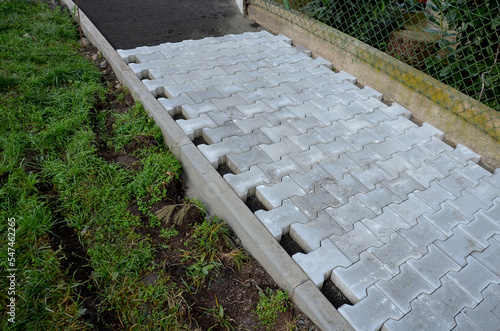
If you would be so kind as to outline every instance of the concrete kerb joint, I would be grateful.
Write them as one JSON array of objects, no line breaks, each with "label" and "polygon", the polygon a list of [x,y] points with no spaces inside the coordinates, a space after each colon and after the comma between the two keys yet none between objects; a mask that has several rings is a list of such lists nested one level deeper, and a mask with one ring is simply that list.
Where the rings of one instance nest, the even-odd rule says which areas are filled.
[{"label": "concrete kerb joint", "polygon": [[[265,268],[279,285],[288,291],[293,302],[319,327],[323,330],[353,330],[347,322],[312,283],[305,274],[241,200],[209,163],[167,112],[161,111],[162,107],[118,54],[83,12],[78,7],[80,27],[88,40],[101,51],[114,70],[120,83],[128,88],[134,98],[141,101],[145,109],[155,120],[162,130],[167,145],[185,168],[191,166],[191,171],[186,171],[189,179],[190,173],[196,179],[193,184],[198,186],[200,194],[209,202],[209,206],[229,223],[246,248]],[[63,4],[74,14],[74,19],[78,21],[78,17],[75,12],[76,5],[70,0],[62,0]],[[193,159],[200,161],[193,165],[187,163]],[[212,169],[201,173],[199,169]],[[214,200],[218,206],[213,207]],[[166,125],[159,122],[166,121]],[[253,239],[251,235],[258,236]]]}]

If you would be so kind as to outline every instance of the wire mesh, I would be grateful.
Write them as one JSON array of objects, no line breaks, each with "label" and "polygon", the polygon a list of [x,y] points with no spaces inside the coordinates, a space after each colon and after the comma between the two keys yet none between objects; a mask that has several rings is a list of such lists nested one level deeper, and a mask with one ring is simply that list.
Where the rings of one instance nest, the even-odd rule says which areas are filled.
[{"label": "wire mesh", "polygon": [[[500,140],[500,0],[494,0],[368,0],[364,1],[350,0],[250,0],[251,6],[258,2],[263,9],[290,20],[291,16],[285,14],[290,11],[299,14],[293,16],[293,23],[332,43],[324,26],[332,27],[373,47],[421,71],[460,92],[452,96],[431,96],[432,99],[448,109],[455,108],[454,103],[463,102],[465,110],[458,114],[475,125],[480,124],[492,136]],[[469,100],[466,95],[489,107],[481,107],[483,113],[468,111]],[[387,73],[399,78],[405,77],[402,83],[409,85],[411,81],[407,75]],[[350,52],[350,46],[337,44],[340,49]],[[311,18],[324,24],[311,24]],[[412,88],[419,89],[418,84],[413,84]],[[419,91],[429,95],[430,91]],[[363,59],[370,61],[369,57]]]}]

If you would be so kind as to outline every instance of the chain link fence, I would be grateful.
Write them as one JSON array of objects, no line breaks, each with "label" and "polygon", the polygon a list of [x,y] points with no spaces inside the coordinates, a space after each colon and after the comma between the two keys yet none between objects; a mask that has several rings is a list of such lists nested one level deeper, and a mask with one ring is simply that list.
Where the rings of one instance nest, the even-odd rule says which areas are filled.
[{"label": "chain link fence", "polygon": [[[459,115],[474,124],[481,124],[489,134],[500,140],[500,0],[364,0],[264,0],[258,2],[265,10],[283,17],[290,11],[296,13],[293,23],[326,40],[331,41],[326,35],[326,29],[322,29],[321,25],[309,23],[311,18],[351,36],[401,61],[458,90],[452,98],[454,102],[462,102],[468,106],[466,95],[489,107],[482,107],[482,112],[488,112],[487,116],[478,116],[477,112],[464,112]],[[451,100],[442,100],[438,98],[437,102],[446,108],[452,109]],[[335,45],[348,52],[350,45]],[[258,1],[249,0],[251,5]]]}]

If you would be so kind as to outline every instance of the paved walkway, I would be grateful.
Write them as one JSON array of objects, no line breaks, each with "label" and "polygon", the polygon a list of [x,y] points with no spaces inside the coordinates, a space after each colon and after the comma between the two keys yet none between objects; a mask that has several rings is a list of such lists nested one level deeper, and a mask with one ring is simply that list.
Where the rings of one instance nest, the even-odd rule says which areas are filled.
[{"label": "paved walkway", "polygon": [[274,36],[264,31],[178,42],[118,51],[171,116],[182,115],[176,122],[191,139],[203,138],[206,143],[197,146],[215,168],[225,164],[234,172],[223,177],[243,200],[254,195],[267,208],[254,213],[277,239],[288,233],[305,251],[292,257],[319,288],[329,278],[354,304],[340,307],[339,311],[356,330],[498,330],[500,322],[500,172],[493,174],[478,166],[480,156],[463,146],[451,147],[442,141],[443,133],[426,123],[419,126],[410,121],[411,112],[396,104],[389,106],[381,102],[382,95],[370,87],[358,88],[354,77],[344,72],[334,73],[326,60],[309,58],[305,49],[290,46],[291,41],[283,36]]}]

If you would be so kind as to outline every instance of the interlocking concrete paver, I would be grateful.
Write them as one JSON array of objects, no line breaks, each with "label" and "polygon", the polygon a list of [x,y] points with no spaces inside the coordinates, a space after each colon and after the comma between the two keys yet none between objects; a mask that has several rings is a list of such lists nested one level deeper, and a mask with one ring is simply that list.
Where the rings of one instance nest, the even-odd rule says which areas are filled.
[{"label": "interlocking concrete paver", "polygon": [[283,203],[280,207],[267,211],[260,210],[255,212],[255,216],[263,223],[270,232],[277,240],[281,240],[281,236],[288,234],[290,230],[290,226],[295,223],[305,223],[309,221],[308,217],[301,212],[300,210],[291,200],[287,199]]},{"label": "interlocking concrete paver", "polygon": [[[311,129],[306,133],[304,133],[296,135],[289,135],[289,138],[298,146],[304,151],[306,151],[318,144],[328,142],[328,140],[322,136],[316,131]],[[320,154],[321,151],[316,152]]]},{"label": "interlocking concrete paver", "polygon": [[214,128],[204,128],[202,131],[202,135],[205,141],[210,144],[214,144],[221,141],[224,138],[230,137],[236,135],[242,135],[245,133],[233,122],[227,122],[225,125]]},{"label": "interlocking concrete paver", "polygon": [[[447,327],[450,331],[456,324],[454,318],[465,306],[474,307],[476,304],[473,298],[471,297],[447,276],[444,276],[441,280],[442,286],[430,295],[426,294],[422,294],[418,299],[441,320]],[[446,305],[442,303],[446,301]]]},{"label": "interlocking concrete paver", "polygon": [[[209,79],[204,79],[192,80],[192,83],[200,90],[204,90],[209,88],[213,88],[215,87],[216,89],[221,86],[224,86],[224,82],[218,77],[212,77]],[[223,95],[222,91],[218,89],[219,92]]]},{"label": "interlocking concrete paver", "polygon": [[293,106],[288,106],[287,109],[291,111],[295,116],[299,118],[303,118],[307,116],[308,115],[310,115],[323,112],[323,110],[322,110],[310,102],[306,102],[299,105]]},{"label": "interlocking concrete paver", "polygon": [[387,129],[386,137],[390,136],[402,145],[410,149],[417,144],[424,142],[426,140],[414,132],[410,130],[405,131],[402,133],[397,131],[393,128],[386,123],[388,122],[384,122],[378,126]]},{"label": "interlocking concrete paver", "polygon": [[464,165],[457,161],[446,153],[442,153],[438,158],[433,160],[427,161],[426,162],[433,166],[436,169],[442,173],[447,176],[449,176],[451,171],[463,167],[463,166]]},{"label": "interlocking concrete paver", "polygon": [[415,330],[438,331],[447,330],[447,326],[440,321],[425,305],[418,300],[411,301],[411,311],[401,319],[397,321],[392,319],[383,325],[381,331],[390,331],[411,330]]},{"label": "interlocking concrete paver", "polygon": [[468,161],[467,165],[463,168],[457,169],[454,172],[466,178],[476,184],[478,184],[480,179],[483,178],[487,179],[487,178],[491,176],[491,173],[484,168],[480,166],[472,161]]},{"label": "interlocking concrete paver", "polygon": [[420,253],[399,235],[395,233],[391,235],[391,240],[383,245],[379,247],[372,247],[367,250],[376,257],[391,274],[395,275],[399,273],[399,267],[410,258],[417,258],[421,257],[421,253]]},{"label": "interlocking concrete paver", "polygon": [[493,221],[496,222],[500,222],[500,196],[493,201],[494,205],[487,210],[483,212],[484,215],[489,218]]},{"label": "interlocking concrete paver", "polygon": [[[376,98],[367,98],[369,99],[356,101],[355,103],[361,106],[367,110],[371,112],[379,108],[387,108],[388,106]],[[388,116],[387,114],[383,113],[384,118],[387,118],[384,116]]]},{"label": "interlocking concrete paver", "polygon": [[198,147],[201,152],[207,159],[211,163],[214,168],[218,168],[218,166],[225,163],[225,159],[227,155],[233,153],[242,152],[240,148],[236,145],[228,138],[225,138],[222,142],[210,145],[201,144]]},{"label": "interlocking concrete paver", "polygon": [[166,82],[165,86],[164,84],[159,86],[164,89],[161,92],[159,88],[157,94],[159,94],[164,93],[162,94],[168,98],[171,98],[179,96],[184,93],[195,90],[196,92],[196,88],[195,85],[191,82],[187,82],[183,84],[179,85],[175,84],[176,85],[169,85],[170,82]]},{"label": "interlocking concrete paver", "polygon": [[[429,161],[436,159],[437,157],[424,149],[417,144],[417,145],[413,147],[413,148],[406,151],[399,152],[397,153],[401,156],[416,167],[420,167],[421,164],[428,160]],[[426,167],[430,164],[426,163]]]},{"label": "interlocking concrete paver", "polygon": [[262,132],[264,132],[273,142],[278,143],[282,138],[296,135],[300,134],[300,132],[288,122],[287,122],[282,123],[282,124],[271,127],[265,127],[261,128]]},{"label": "interlocking concrete paver", "polygon": [[456,196],[460,196],[462,190],[468,187],[473,187],[474,185],[475,184],[463,176],[455,172],[451,172],[450,175],[443,179],[438,180],[437,182],[447,190],[452,193]]},{"label": "interlocking concrete paver", "polygon": [[453,328],[453,331],[486,331],[481,329],[475,324],[462,312],[455,317],[456,327]]},{"label": "interlocking concrete paver", "polygon": [[482,292],[484,299],[476,308],[477,309],[465,308],[462,313],[477,327],[482,330],[493,330],[497,329],[500,324],[500,307],[499,303],[500,297],[490,287],[494,286],[490,286]]},{"label": "interlocking concrete paver", "polygon": [[[272,109],[261,101],[257,101],[257,102],[253,104],[237,105],[236,108],[237,109],[243,114],[244,114],[245,118],[250,118],[257,114],[262,113],[271,113]],[[268,117],[266,119],[269,121]]]},{"label": "interlocking concrete paver", "polygon": [[[349,104],[349,102],[344,101],[340,99],[338,95],[329,95],[325,97],[321,97],[319,94],[320,98],[321,99],[314,99],[310,101],[319,108],[324,111],[327,111],[337,106]],[[313,93],[318,94],[315,89],[314,91],[313,89]]]},{"label": "interlocking concrete paver", "polygon": [[382,209],[392,203],[398,203],[402,201],[398,196],[384,186],[378,184],[374,189],[366,193],[358,193],[356,196],[369,208],[378,215],[382,213]]},{"label": "interlocking concrete paver", "polygon": [[356,103],[351,103],[353,104],[348,104],[350,105],[336,107],[336,111],[337,110],[343,114],[348,118],[354,118],[355,115],[362,114],[367,112],[367,109]]},{"label": "interlocking concrete paver", "polygon": [[393,179],[393,177],[376,164],[372,164],[369,168],[357,171],[351,171],[350,173],[359,181],[366,187],[371,190],[375,189],[375,186],[385,180]]},{"label": "interlocking concrete paver", "polygon": [[253,91],[241,91],[238,95],[249,104],[252,104],[260,100],[265,99],[271,99],[273,96],[263,89],[260,88]]},{"label": "interlocking concrete paver", "polygon": [[306,223],[295,223],[290,226],[290,237],[307,253],[308,253],[320,247],[320,242],[332,235],[342,235],[346,232],[342,226],[329,214],[324,210],[318,211],[318,217]]},{"label": "interlocking concrete paver", "polygon": [[345,305],[338,310],[356,330],[446,329],[485,328],[497,325],[500,288],[500,170],[492,174],[478,164],[481,156],[459,143],[455,149],[443,142],[444,133],[426,122],[420,126],[410,120],[411,111],[395,103],[389,106],[382,102],[382,95],[370,87],[358,88],[355,77],[343,72],[334,73],[326,60],[311,58],[292,46],[290,39],[264,32],[209,38],[120,51],[121,56],[170,115],[183,115],[176,122],[192,141],[201,136],[207,143],[198,145],[199,150],[215,168],[226,163],[235,174],[224,174],[224,179],[243,201],[254,195],[268,210],[259,210],[254,214],[277,240],[288,233],[307,254],[297,254],[293,257],[319,288],[328,277],[355,305]]},{"label": "interlocking concrete paver", "polygon": [[305,90],[301,92],[296,92],[292,94],[285,95],[297,104],[301,104],[306,103],[312,100],[318,99],[321,98],[309,90]]},{"label": "interlocking concrete paver", "polygon": [[347,231],[351,231],[353,228],[355,223],[359,221],[364,218],[372,218],[376,216],[373,212],[356,197],[351,197],[348,202],[341,206],[336,208],[327,208],[326,211]]},{"label": "interlocking concrete paver", "polygon": [[500,233],[500,222],[496,222],[491,220],[485,216],[484,211],[480,211],[474,215],[474,219],[470,223],[466,224],[460,224],[458,227],[466,233],[473,238],[483,246],[485,247],[489,246],[488,241],[494,234]]},{"label": "interlocking concrete paver", "polygon": [[[347,174],[341,179],[337,180],[333,179],[326,181],[322,184],[333,196],[343,204],[347,202],[350,197],[358,193],[363,192],[367,192],[370,190],[350,174]],[[375,198],[373,193],[372,195],[364,196],[362,198],[358,197],[366,204],[371,202],[376,203],[370,199]],[[373,210],[370,205],[367,206]]]},{"label": "interlocking concrete paver", "polygon": [[179,96],[167,99],[165,98],[159,98],[158,101],[169,114],[172,115],[178,114],[182,112],[182,110],[181,106],[189,104],[195,104],[195,102],[186,94],[182,94]]},{"label": "interlocking concrete paver", "polygon": [[379,153],[374,150],[371,146],[365,146],[362,150],[353,152],[349,152],[346,154],[360,166],[365,169],[369,167],[372,164],[378,161],[384,161],[387,159]]},{"label": "interlocking concrete paver", "polygon": [[483,300],[481,293],[490,283],[500,284],[500,278],[493,273],[473,257],[471,256],[466,258],[467,265],[457,272],[450,272],[446,275],[451,279],[470,295],[478,303]]},{"label": "interlocking concrete paver", "polygon": [[383,111],[394,119],[398,119],[401,116],[410,119],[412,115],[411,111],[410,111],[404,107],[396,103],[393,103],[392,105],[386,108],[383,108],[382,111]]},{"label": "interlocking concrete paver", "polygon": [[226,163],[229,168],[236,174],[238,174],[246,171],[252,166],[257,165],[263,163],[269,163],[273,161],[260,147],[256,146],[250,149],[250,151],[242,153],[232,154],[228,154],[226,157]]},{"label": "interlocking concrete paver", "polygon": [[329,278],[333,269],[340,266],[346,267],[352,264],[350,260],[329,240],[326,239],[321,242],[320,248],[317,249],[307,254],[299,253],[293,255],[292,257],[311,279],[315,285],[321,288],[323,284],[323,282]]},{"label": "interlocking concrete paver", "polygon": [[[291,153],[297,153],[302,151],[299,146],[294,143],[288,137],[284,137],[280,141],[276,143],[260,145],[261,149],[265,151],[269,155],[273,161],[277,161],[282,158],[282,157]],[[270,136],[266,134],[268,137]]]},{"label": "interlocking concrete paver", "polygon": [[327,154],[322,151],[316,146],[312,146],[310,149],[303,152],[297,153],[289,153],[290,157],[300,165],[302,169],[306,170],[310,170],[313,165],[322,162],[326,162],[332,160]]},{"label": "interlocking concrete paver", "polygon": [[407,147],[399,143],[395,140],[390,137],[385,140],[385,141],[378,143],[377,143],[370,145],[372,148],[382,155],[387,159],[391,158],[395,153],[403,151],[407,151],[408,149]]},{"label": "interlocking concrete paver", "polygon": [[[354,151],[358,150],[351,144],[349,144],[341,137],[345,138],[351,134],[345,127],[338,123],[331,123],[333,124],[323,127],[317,127],[315,130],[324,137],[331,143],[331,148],[329,144],[324,145],[326,148],[322,148],[334,157],[338,157],[338,155],[347,151]],[[342,145],[338,147],[335,145]],[[336,144],[333,143],[336,142]]]},{"label": "interlocking concrete paver", "polygon": [[465,146],[461,144],[457,144],[456,148],[448,153],[448,154],[456,160],[464,165],[465,165],[470,161],[477,163],[480,161],[481,157],[480,155],[474,152]]},{"label": "interlocking concrete paver", "polygon": [[[416,190],[423,190],[424,186],[419,183],[405,173],[403,173],[398,177],[393,179],[382,181],[382,184],[394,193],[403,200],[407,198],[410,193]],[[382,168],[395,177],[397,175],[389,172],[394,169],[387,169],[387,167],[383,168],[384,164],[379,164]],[[392,160],[399,160],[396,157]]]},{"label": "interlocking concrete paver", "polygon": [[382,214],[375,217],[376,218],[365,219],[361,222],[370,229],[373,233],[383,241],[387,243],[390,239],[390,235],[396,231],[402,229],[407,229],[411,227],[411,225],[395,212],[390,209],[386,209]]},{"label": "interlocking concrete paver", "polygon": [[288,175],[296,173],[302,170],[302,169],[290,156],[286,155],[279,160],[269,163],[264,163],[258,166],[270,177],[271,177],[274,182],[280,181],[282,177]]},{"label": "interlocking concrete paver", "polygon": [[434,291],[433,287],[411,267],[407,264],[403,264],[400,269],[401,272],[393,278],[387,281],[382,280],[375,283],[376,286],[402,311],[407,314],[411,309],[410,303],[421,294],[424,293],[430,294]]},{"label": "interlocking concrete paver", "polygon": [[293,173],[289,176],[294,179],[294,181],[298,183],[302,189],[309,193],[313,192],[316,187],[324,183],[325,181],[330,180],[331,176],[322,166],[318,165],[314,165],[310,171],[299,173]]},{"label": "interlocking concrete paver", "polygon": [[[432,139],[433,138],[437,138],[438,140],[442,140],[444,136],[444,133],[428,123],[425,122],[420,126],[409,129],[412,131],[416,133],[428,141]],[[440,147],[443,151],[447,149],[449,151],[453,149],[449,146],[443,143],[440,145],[437,141],[436,143],[438,146],[435,147]]]},{"label": "interlocking concrete paver", "polygon": [[[345,154],[340,154],[339,158],[329,162],[321,162],[320,165],[331,174],[334,178],[338,180],[343,178],[347,173],[358,172],[364,170],[360,166]],[[318,145],[320,148],[325,145]]]},{"label": "interlocking concrete paver", "polygon": [[257,129],[252,132],[252,133],[240,136],[234,136],[229,138],[244,152],[250,151],[252,147],[264,144],[271,144],[271,141],[261,130]]},{"label": "interlocking concrete paver", "polygon": [[494,201],[499,195],[497,188],[493,185],[484,179],[480,179],[478,185],[472,188],[469,187],[465,190],[470,193],[483,202],[488,206],[492,206]]},{"label": "interlocking concrete paver", "polygon": [[392,276],[373,255],[365,251],[360,256],[360,260],[347,268],[337,267],[332,272],[331,279],[332,281],[352,303],[357,303],[362,299],[367,296],[367,289],[376,282],[380,280],[388,280],[392,278]]},{"label": "interlocking concrete paver", "polygon": [[407,264],[413,268],[422,277],[437,290],[441,285],[440,278],[450,271],[457,271],[461,269],[461,266],[448,256],[441,250],[433,244],[428,246],[428,253],[419,259],[411,259],[407,261]]},{"label": "interlocking concrete paver", "polygon": [[250,170],[240,174],[225,174],[224,178],[241,199],[245,201],[249,196],[253,196],[255,193],[255,188],[259,185],[269,184],[273,182],[261,169],[256,166],[252,166]]},{"label": "interlocking concrete paver", "polygon": [[256,196],[259,200],[266,208],[271,209],[278,207],[282,204],[282,201],[293,196],[302,196],[307,193],[292,179],[288,176],[284,176],[281,181],[281,182],[268,186],[261,185],[256,188]]},{"label": "interlocking concrete paver", "polygon": [[258,114],[254,116],[254,117],[246,119],[236,119],[233,121],[243,132],[248,133],[249,133],[258,128],[269,127],[273,125],[267,121],[262,115]]},{"label": "interlocking concrete paver", "polygon": [[475,252],[471,255],[475,258],[489,269],[496,275],[500,278],[500,254],[498,254],[500,247],[500,241],[494,238],[492,238],[488,241],[489,245],[485,250],[481,252]]},{"label": "interlocking concrete paver", "polygon": [[201,129],[208,127],[211,128],[217,127],[217,125],[207,114],[203,114],[198,117],[193,119],[185,120],[178,120],[177,123],[190,139],[193,140],[201,136]]},{"label": "interlocking concrete paver", "polygon": [[217,89],[213,88],[208,88],[208,89],[200,91],[189,91],[187,92],[188,96],[192,99],[197,103],[202,103],[202,102],[216,98],[220,98],[224,97],[222,95]]},{"label": "interlocking concrete paver", "polygon": [[380,110],[378,109],[374,109],[376,110],[368,110],[360,114],[360,116],[364,119],[368,121],[373,125],[377,125],[377,126],[386,121],[390,120],[391,118]]},{"label": "interlocking concrete paver", "polygon": [[316,128],[320,128],[324,127],[324,125],[317,117],[313,116],[306,116],[305,118],[295,119],[291,119],[287,121],[301,133],[306,133],[311,130]]},{"label": "interlocking concrete paver", "polygon": [[453,228],[453,235],[443,241],[436,241],[436,245],[442,250],[456,262],[462,266],[465,266],[466,262],[466,257],[470,254],[475,251],[480,251],[485,250],[483,246],[472,238],[459,228]]},{"label": "interlocking concrete paver", "polygon": [[337,235],[334,235],[328,238],[353,262],[353,263],[359,261],[361,253],[365,251],[369,248],[373,246],[377,247],[383,245],[383,242],[361,222],[354,223],[354,229],[341,236]]},{"label": "interlocking concrete paver", "polygon": [[220,128],[226,124],[230,124],[231,128],[235,128],[234,120],[241,119],[246,119],[245,115],[235,108],[230,108],[223,111],[218,110],[208,111],[207,113],[214,122],[217,123]]},{"label": "interlocking concrete paver", "polygon": [[349,131],[353,133],[357,133],[359,131],[364,128],[372,127],[373,125],[369,122],[359,116],[356,116],[351,119],[343,120],[339,120],[339,123],[346,127]]},{"label": "interlocking concrete paver", "polygon": [[314,192],[306,195],[297,197],[297,196],[291,198],[295,205],[299,207],[303,213],[311,219],[316,218],[319,211],[326,209],[328,207],[336,207],[340,206],[339,201],[334,198],[327,190],[320,186],[321,187],[316,188]]},{"label": "interlocking concrete paver", "polygon": [[486,208],[489,206],[483,202],[467,191],[463,190],[461,196],[454,200],[447,201],[446,203],[450,205],[457,210],[463,215],[469,219],[473,219],[473,214],[480,209]]},{"label": "interlocking concrete paver", "polygon": [[426,254],[428,245],[432,243],[436,240],[443,240],[447,238],[447,236],[437,228],[430,223],[425,217],[419,217],[417,220],[417,224],[412,227],[413,228],[400,230],[397,233],[414,247],[422,254]]},{"label": "interlocking concrete paver", "polygon": [[450,151],[452,150],[451,146],[450,146],[439,139],[435,137],[432,137],[431,140],[421,143],[417,144],[432,154],[437,155],[439,155],[443,153],[443,152]]},{"label": "interlocking concrete paver", "polygon": [[[390,204],[389,208],[394,211],[400,216],[407,222],[412,225],[416,225],[418,217],[427,213],[435,212],[429,205],[412,193],[411,193],[406,197],[404,198],[400,196],[402,199],[406,199],[402,202],[397,204]],[[384,185],[393,191],[397,191],[393,188],[391,186]],[[401,184],[404,185],[405,181]],[[410,182],[409,186],[412,187]],[[404,178],[402,175],[400,178]]]},{"label": "interlocking concrete paver", "polygon": [[457,198],[454,195],[442,187],[442,186],[435,182],[432,182],[429,187],[422,191],[415,191],[415,195],[416,195],[425,202],[431,206],[435,210],[439,210],[441,203],[447,200],[453,199]]},{"label": "interlocking concrete paver", "polygon": [[426,220],[428,221],[448,236],[452,236],[452,229],[456,227],[460,223],[466,224],[470,222],[466,217],[446,203],[443,203],[440,210],[434,213],[425,215]]},{"label": "interlocking concrete paver", "polygon": [[356,330],[379,330],[383,323],[390,319],[399,319],[403,316],[403,312],[396,307],[377,287],[371,286],[368,290],[368,294],[366,298],[362,300],[353,306],[344,305],[339,308],[339,311]]},{"label": "interlocking concrete paver", "polygon": [[[398,116],[393,120],[385,123],[398,132],[403,133],[407,130],[413,128],[417,128],[418,126],[407,118],[403,116]],[[391,109],[394,105],[393,106],[383,110]]]},{"label": "interlocking concrete paver", "polygon": [[[312,115],[322,122],[326,125],[333,125],[338,123],[334,123],[339,120],[344,120],[348,118],[344,115],[344,114],[337,110],[332,108],[325,111],[319,112]],[[344,126],[343,129],[348,134],[350,133],[349,132]],[[339,136],[340,135],[335,135],[335,137]],[[330,128],[327,129],[330,130]]]}]

